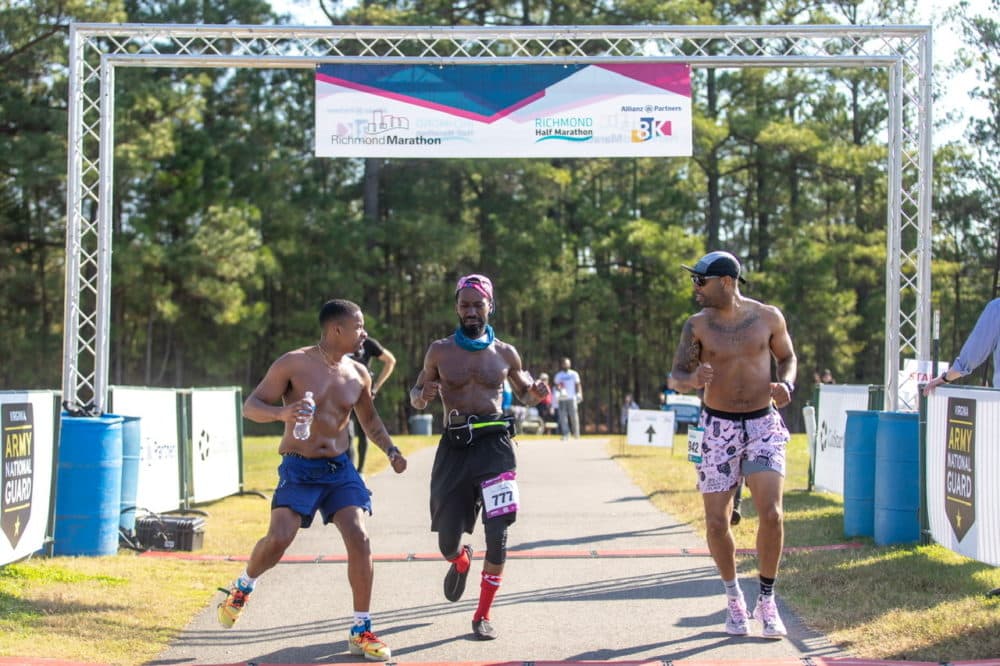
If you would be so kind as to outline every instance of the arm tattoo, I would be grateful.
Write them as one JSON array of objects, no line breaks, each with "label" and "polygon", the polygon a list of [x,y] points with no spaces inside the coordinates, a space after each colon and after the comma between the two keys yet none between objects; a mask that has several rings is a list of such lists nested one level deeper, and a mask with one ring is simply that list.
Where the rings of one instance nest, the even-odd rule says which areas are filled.
[{"label": "arm tattoo", "polygon": [[693,336],[693,326],[689,320],[683,327],[680,347],[679,347],[675,364],[678,368],[688,372],[692,372],[697,368],[700,363],[701,350],[702,348],[700,342]]},{"label": "arm tattoo", "polygon": [[701,345],[699,341],[692,338],[688,349],[687,362],[687,366],[689,370],[693,370],[697,368],[700,363]]}]

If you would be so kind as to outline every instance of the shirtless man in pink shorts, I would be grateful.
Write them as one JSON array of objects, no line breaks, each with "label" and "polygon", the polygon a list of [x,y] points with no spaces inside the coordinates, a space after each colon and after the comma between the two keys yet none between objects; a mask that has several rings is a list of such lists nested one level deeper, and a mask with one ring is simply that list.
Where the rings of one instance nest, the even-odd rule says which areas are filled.
[{"label": "shirtless man in pink shorts", "polygon": [[[781,638],[787,633],[775,603],[774,586],[783,545],[782,495],[785,465],[785,447],[790,435],[775,408],[789,404],[797,371],[797,362],[783,315],[778,309],[745,297],[740,293],[741,265],[734,255],[718,251],[703,256],[694,267],[683,266],[691,273],[696,299],[703,309],[685,322],[671,373],[670,387],[682,392],[704,389],[703,408],[700,423],[702,440],[691,453],[697,462],[698,486],[703,495],[709,548],[723,580],[728,602],[727,633],[746,636],[749,632],[749,616],[736,573],[735,547],[730,525],[734,493],[742,477],[750,490],[759,518],[757,541],[761,590],[751,617],[761,623],[763,637]],[[771,358],[776,362],[776,381],[772,381]]]}]

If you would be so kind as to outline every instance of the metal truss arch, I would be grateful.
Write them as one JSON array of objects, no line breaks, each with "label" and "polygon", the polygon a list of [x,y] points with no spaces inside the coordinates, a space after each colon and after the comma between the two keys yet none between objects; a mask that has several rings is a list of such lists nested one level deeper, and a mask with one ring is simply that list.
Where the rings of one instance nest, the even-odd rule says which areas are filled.
[{"label": "metal truss arch", "polygon": [[116,67],[309,68],[323,62],[460,64],[589,63],[635,61],[684,61],[695,67],[875,67],[889,70],[888,193],[885,347],[886,408],[897,407],[899,361],[902,354],[930,358],[930,291],[932,155],[931,30],[928,26],[887,25],[655,26],[419,27],[365,26],[298,27],[291,26],[132,24],[73,24],[70,30],[68,167],[63,386],[64,399],[72,408],[90,404],[102,411],[105,406],[109,371],[114,87]]}]

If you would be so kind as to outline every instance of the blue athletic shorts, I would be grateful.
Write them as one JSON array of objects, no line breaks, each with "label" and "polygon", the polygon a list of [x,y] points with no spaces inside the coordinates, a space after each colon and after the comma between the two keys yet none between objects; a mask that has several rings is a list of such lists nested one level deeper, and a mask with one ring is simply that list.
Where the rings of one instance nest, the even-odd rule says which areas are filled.
[{"label": "blue athletic shorts", "polygon": [[371,494],[346,453],[333,458],[310,459],[286,454],[278,468],[279,481],[272,500],[271,508],[286,507],[301,515],[301,527],[309,528],[318,509],[325,524],[330,523],[336,513],[346,507],[358,507],[372,514]]}]

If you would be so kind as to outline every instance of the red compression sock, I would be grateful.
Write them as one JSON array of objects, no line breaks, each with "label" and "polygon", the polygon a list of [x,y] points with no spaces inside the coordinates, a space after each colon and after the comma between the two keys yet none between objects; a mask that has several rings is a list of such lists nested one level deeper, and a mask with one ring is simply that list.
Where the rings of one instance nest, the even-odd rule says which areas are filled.
[{"label": "red compression sock", "polygon": [[489,574],[484,571],[482,574],[481,591],[478,606],[473,621],[478,621],[484,619],[489,619],[489,613],[495,596],[501,583],[502,576]]},{"label": "red compression sock", "polygon": [[460,552],[460,553],[456,558],[448,560],[451,563],[455,565],[458,572],[463,573],[467,572],[471,566],[471,561],[465,548],[463,547]]}]

